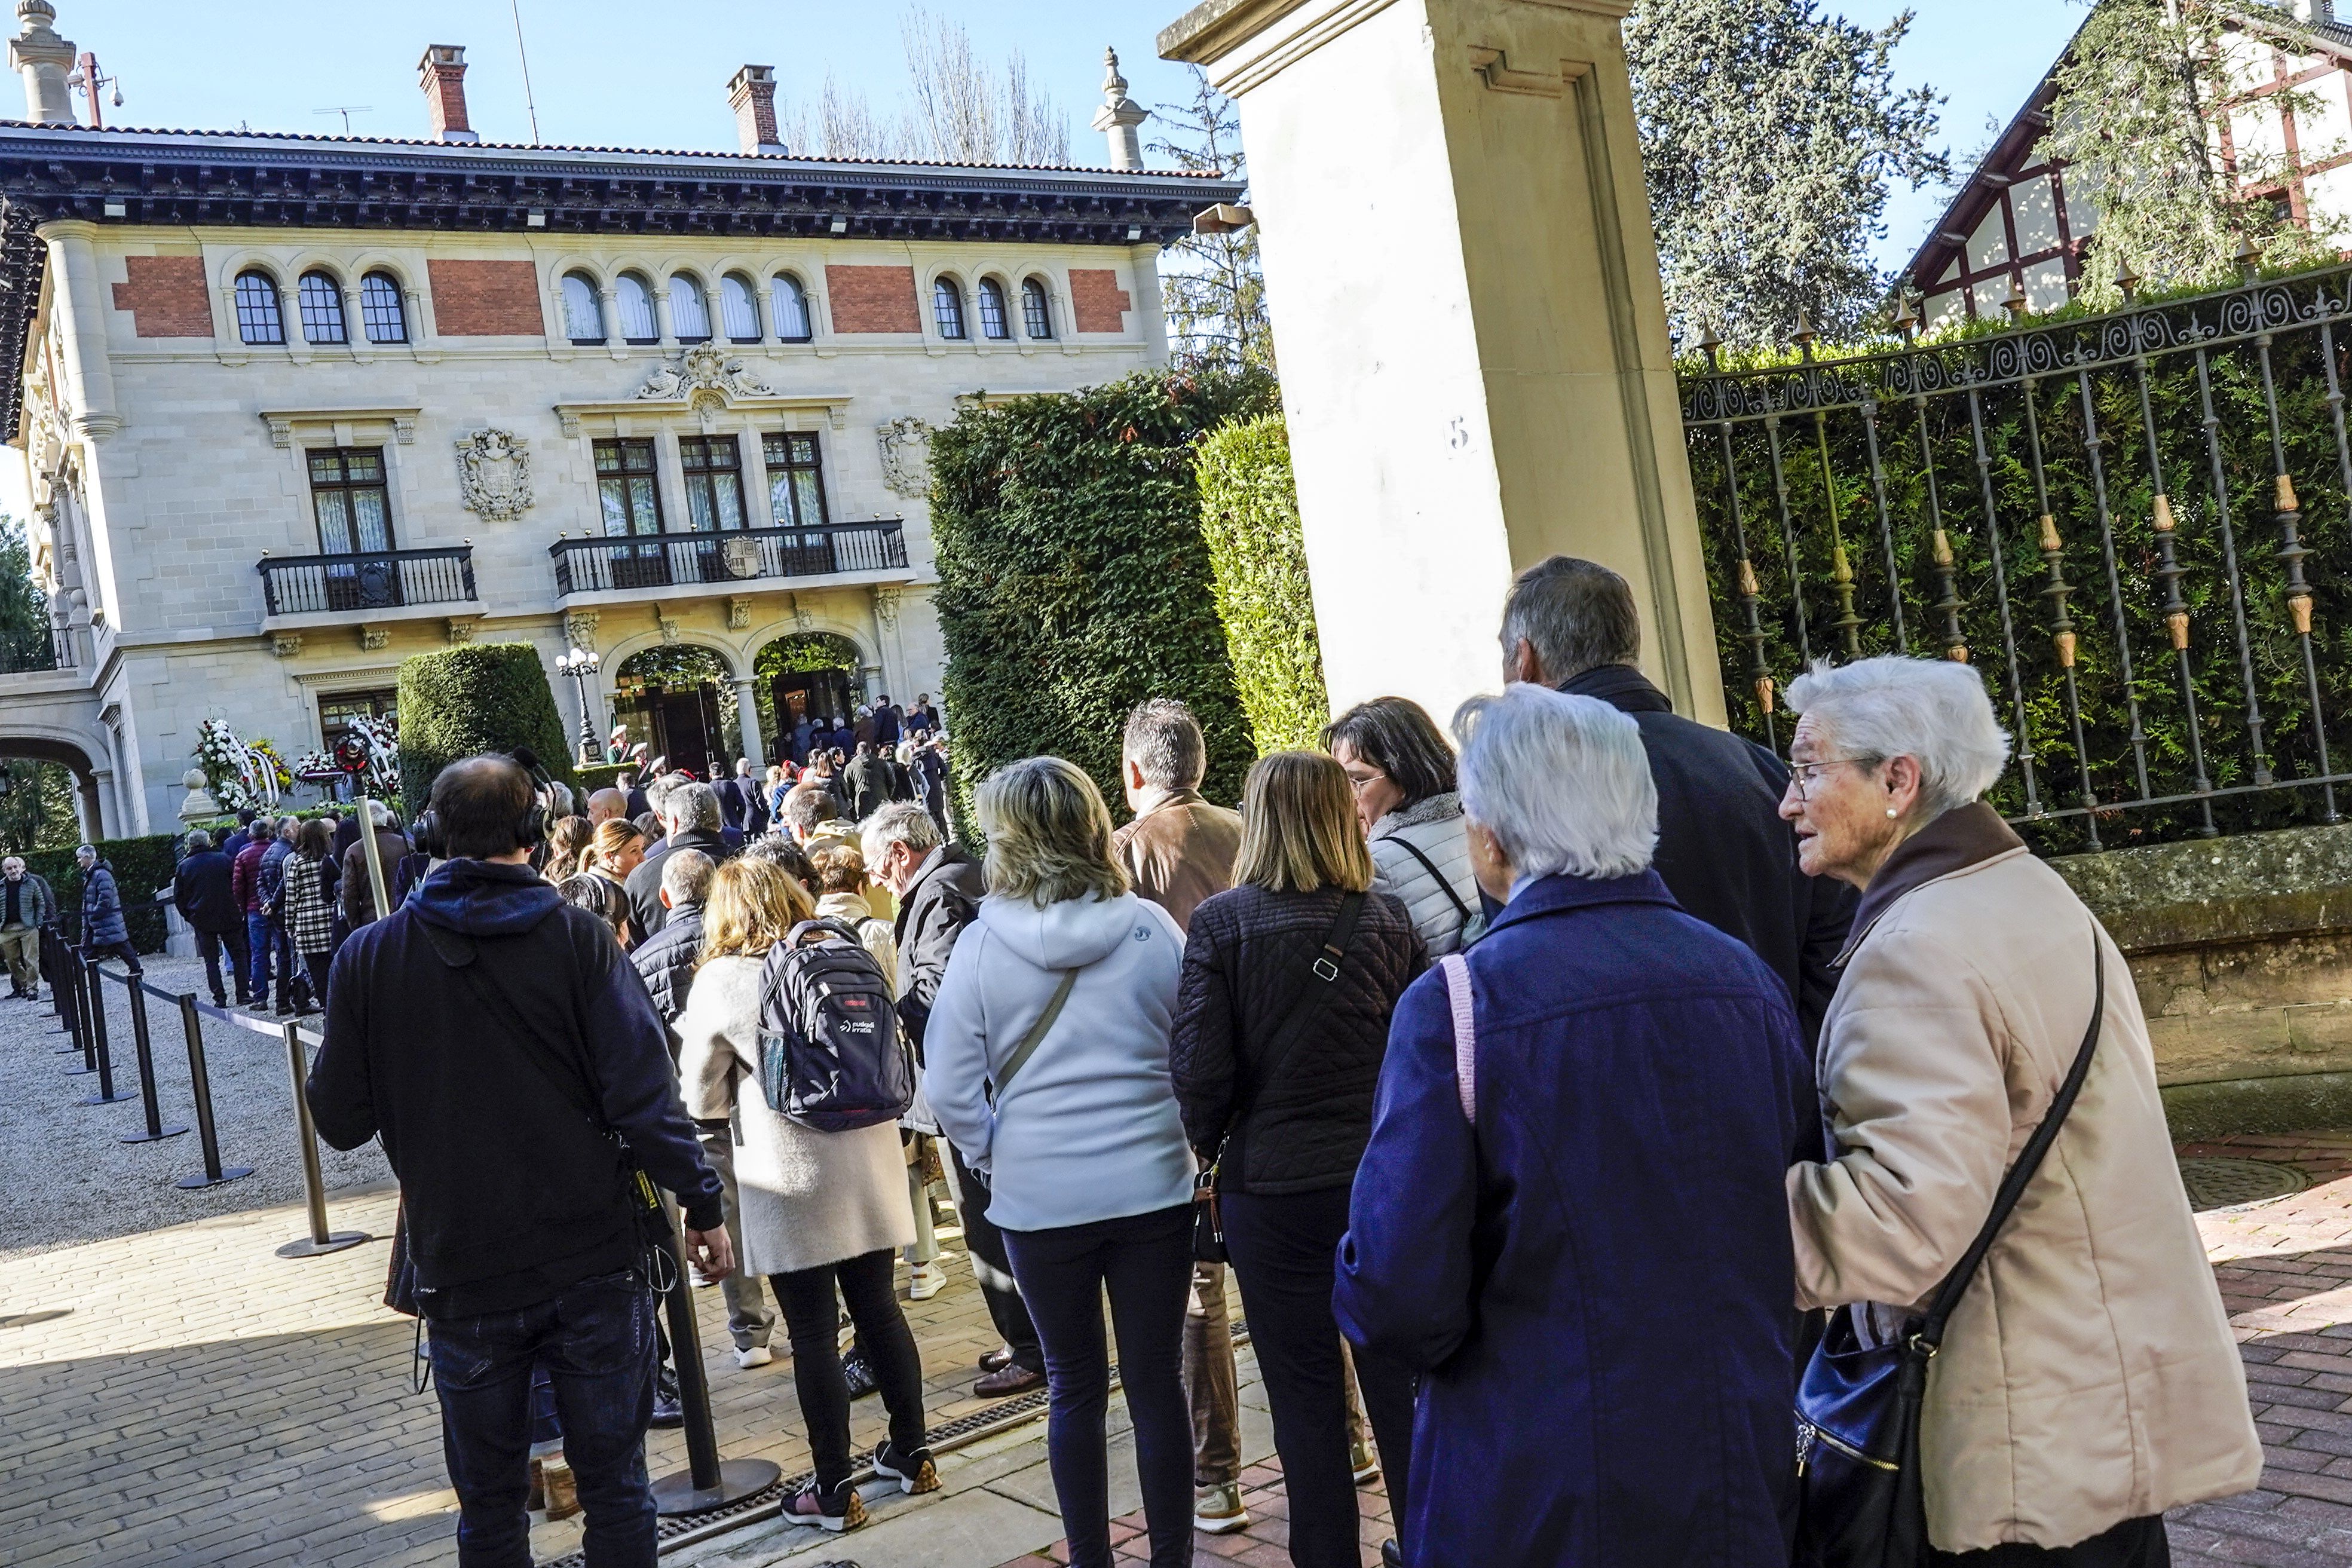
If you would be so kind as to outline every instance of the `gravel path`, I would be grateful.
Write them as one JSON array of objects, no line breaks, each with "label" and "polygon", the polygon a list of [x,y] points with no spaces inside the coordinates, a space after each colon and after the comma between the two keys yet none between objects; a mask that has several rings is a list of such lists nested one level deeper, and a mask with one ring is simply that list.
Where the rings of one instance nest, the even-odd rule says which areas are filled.
[{"label": "gravel path", "polygon": [[[183,1191],[174,1183],[202,1170],[181,1014],[175,1001],[147,997],[159,1102],[164,1126],[187,1125],[188,1133],[154,1142],[121,1143],[119,1136],[144,1130],[130,1003],[121,984],[105,983],[108,1026],[119,1103],[85,1107],[75,1102],[99,1089],[96,1075],[67,1076],[79,1058],[56,1053],[68,1042],[48,1004],[0,999],[0,1187],[15,1200],[0,1205],[0,1259],[197,1219],[301,1200],[302,1182],[287,1055],[273,1017],[265,1034],[206,1015],[203,1035],[223,1164],[254,1166],[251,1176],[199,1191]],[[345,1154],[320,1146],[328,1191],[387,1180],[391,1172],[373,1143]],[[202,962],[155,955],[146,960],[148,982],[167,992],[205,991]],[[314,1052],[316,1018],[306,1021]]]}]

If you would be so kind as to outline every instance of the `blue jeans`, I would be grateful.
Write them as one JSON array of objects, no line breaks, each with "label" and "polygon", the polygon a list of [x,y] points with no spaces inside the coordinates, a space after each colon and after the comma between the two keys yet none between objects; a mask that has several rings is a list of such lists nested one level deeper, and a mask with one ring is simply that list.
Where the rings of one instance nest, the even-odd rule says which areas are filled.
[{"label": "blue jeans", "polygon": [[656,1561],[656,1512],[643,1453],[654,1394],[655,1310],[653,1296],[640,1274],[626,1272],[583,1280],[551,1300],[521,1310],[432,1321],[428,1342],[442,1408],[446,1466],[460,1504],[459,1568],[530,1568],[527,1458],[534,1434],[533,1366],[542,1367],[553,1390],[564,1448],[586,1514],[585,1552],[590,1568],[652,1568]]},{"label": "blue jeans", "polygon": [[257,1005],[266,1004],[271,976],[272,931],[269,918],[265,914],[247,912],[245,917],[248,947],[250,952],[249,995]]}]

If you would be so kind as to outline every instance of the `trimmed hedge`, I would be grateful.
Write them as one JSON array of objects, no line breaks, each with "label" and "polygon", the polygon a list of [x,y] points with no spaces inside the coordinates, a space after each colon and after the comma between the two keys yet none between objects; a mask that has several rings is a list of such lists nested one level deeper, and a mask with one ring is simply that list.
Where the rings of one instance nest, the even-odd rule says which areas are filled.
[{"label": "trimmed hedge", "polygon": [[522,642],[462,646],[409,657],[401,663],[398,680],[399,750],[404,800],[418,812],[424,811],[434,778],[446,764],[469,755],[530,747],[552,777],[570,784],[574,777],[568,740],[538,649]]},{"label": "trimmed hedge", "polygon": [[621,773],[625,772],[642,771],[636,763],[601,763],[593,765],[574,767],[575,788],[579,795],[583,812],[586,796],[607,787],[614,787]]},{"label": "trimmed hedge", "polygon": [[[180,835],[156,835],[97,842],[94,847],[113,871],[132,942],[142,954],[162,952],[168,933],[164,911],[160,909],[137,909],[172,883],[179,857]],[[45,878],[58,897],[61,909],[61,928],[68,941],[80,941],[80,903],[84,880],[71,848],[30,851],[23,854],[28,871]]]},{"label": "trimmed hedge", "polygon": [[932,525],[941,584],[935,599],[948,655],[944,706],[954,715],[959,803],[999,767],[1042,753],[1060,754],[1087,770],[1113,804],[1122,799],[1117,772],[1125,718],[1133,705],[1148,697],[1177,697],[1190,704],[1206,733],[1209,797],[1234,802],[1255,752],[1218,616],[1209,550],[1202,535],[1195,457],[1199,439],[1224,424],[1273,412],[1276,390],[1270,375],[1249,373],[1140,373],[1100,387],[967,408],[931,441]]},{"label": "trimmed hedge", "polygon": [[1198,457],[1202,530],[1207,544],[1228,655],[1259,753],[1315,746],[1330,717],[1285,421],[1277,414],[1219,429],[1201,443]]}]

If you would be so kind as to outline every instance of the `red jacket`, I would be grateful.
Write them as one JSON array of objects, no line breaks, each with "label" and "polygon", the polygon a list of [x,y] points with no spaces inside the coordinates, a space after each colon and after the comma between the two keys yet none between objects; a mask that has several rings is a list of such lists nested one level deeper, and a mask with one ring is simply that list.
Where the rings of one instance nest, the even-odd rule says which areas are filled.
[{"label": "red jacket", "polygon": [[258,903],[258,872],[260,861],[268,845],[267,840],[251,843],[240,851],[232,866],[232,893],[238,906],[247,916],[262,912]]}]

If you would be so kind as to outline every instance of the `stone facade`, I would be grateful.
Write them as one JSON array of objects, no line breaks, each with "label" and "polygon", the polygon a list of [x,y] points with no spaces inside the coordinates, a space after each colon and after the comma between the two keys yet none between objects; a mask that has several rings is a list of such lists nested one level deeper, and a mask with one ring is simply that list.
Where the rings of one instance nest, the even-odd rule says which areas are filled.
[{"label": "stone facade", "polygon": [[[200,721],[215,713],[290,756],[321,742],[320,700],[391,687],[401,658],[457,640],[529,640],[552,663],[572,636],[602,656],[605,687],[591,721],[607,730],[610,677],[632,653],[669,640],[709,647],[745,694],[760,647],[795,631],[834,632],[856,646],[865,692],[939,692],[944,655],[928,598],[935,578],[925,501],[886,433],[949,422],[970,394],[1066,390],[1165,361],[1158,311],[1123,314],[1117,332],[1080,315],[1076,289],[1157,301],[1156,247],[627,237],[156,228],[68,221],[44,226],[47,280],[27,352],[25,446],[34,475],[36,551],[79,658],[77,670],[0,679],[0,738],[42,736],[88,755],[108,833],[161,830],[173,822]],[[662,516],[672,530],[689,516],[679,440],[735,437],[750,525],[772,524],[761,437],[788,431],[815,435],[831,521],[904,517],[905,568],[677,586],[559,593],[550,546],[603,533],[593,443],[620,437],[653,442]],[[474,598],[354,609],[267,604],[257,563],[318,556],[323,546],[309,459],[323,448],[379,453],[397,551],[470,547]],[[766,280],[784,270],[805,285],[811,341],[723,342],[725,373],[697,381],[665,298],[674,274],[697,279],[717,315],[723,276]],[[941,339],[929,304],[942,275],[971,295],[981,278],[1045,279],[1055,316],[1051,341]],[[663,342],[575,345],[567,331],[562,280],[578,273],[609,292],[625,271],[655,282]],[[528,495],[493,502],[467,484],[468,454],[493,429],[527,453]],[[249,344],[239,338],[236,279],[257,272],[276,284],[287,343]],[[332,280],[352,342],[306,342],[298,300],[304,276]],[[368,342],[358,290],[371,275],[397,283],[410,342]],[[737,750],[761,758],[774,737],[743,733]],[[558,700],[576,733],[573,687],[557,680]]]}]

